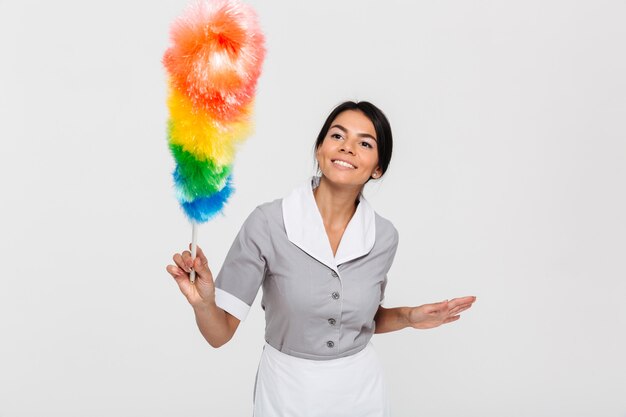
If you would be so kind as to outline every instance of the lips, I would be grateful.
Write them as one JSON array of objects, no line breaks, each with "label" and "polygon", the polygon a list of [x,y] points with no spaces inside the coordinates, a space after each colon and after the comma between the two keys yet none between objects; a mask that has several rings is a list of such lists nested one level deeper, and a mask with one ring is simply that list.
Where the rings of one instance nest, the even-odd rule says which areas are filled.
[{"label": "lips", "polygon": [[354,169],[356,169],[356,167],[350,163],[346,161],[338,159],[333,159],[335,160],[331,160],[332,163],[343,167]]}]

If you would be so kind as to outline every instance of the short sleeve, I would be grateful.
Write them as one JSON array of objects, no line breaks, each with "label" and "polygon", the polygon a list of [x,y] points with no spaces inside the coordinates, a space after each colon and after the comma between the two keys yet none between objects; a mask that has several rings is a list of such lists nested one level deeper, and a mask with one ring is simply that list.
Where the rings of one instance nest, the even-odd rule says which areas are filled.
[{"label": "short sleeve", "polygon": [[245,319],[263,281],[266,273],[267,263],[267,254],[271,249],[267,218],[258,206],[246,219],[229,250],[219,273],[215,281],[215,299],[216,305],[242,321]]},{"label": "short sleeve", "polygon": [[383,303],[388,279],[387,278],[387,274],[390,269],[396,254],[397,248],[399,241],[399,235],[397,230],[394,226],[393,231],[393,239],[388,253],[389,255],[388,262],[385,268],[385,276],[383,281],[381,285],[381,291],[380,306]]}]

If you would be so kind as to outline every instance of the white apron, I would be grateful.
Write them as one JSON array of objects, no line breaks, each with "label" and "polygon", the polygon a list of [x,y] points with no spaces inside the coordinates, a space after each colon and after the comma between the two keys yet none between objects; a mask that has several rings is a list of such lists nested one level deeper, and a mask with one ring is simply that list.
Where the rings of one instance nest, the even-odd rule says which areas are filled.
[{"label": "white apron", "polygon": [[381,364],[370,341],[365,348],[356,354],[341,358],[328,360],[312,360],[300,358],[283,353],[266,343],[260,361],[256,379],[254,398],[254,417],[389,417],[389,405],[386,393]]}]

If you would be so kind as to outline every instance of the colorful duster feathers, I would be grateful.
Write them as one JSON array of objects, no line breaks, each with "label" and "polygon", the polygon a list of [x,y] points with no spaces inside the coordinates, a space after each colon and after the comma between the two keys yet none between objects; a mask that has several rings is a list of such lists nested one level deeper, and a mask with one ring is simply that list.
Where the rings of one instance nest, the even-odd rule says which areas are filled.
[{"label": "colorful duster feathers", "polygon": [[206,0],[193,3],[172,25],[170,34],[172,45],[164,54],[163,63],[168,73],[169,93],[167,104],[169,109],[168,136],[169,147],[176,162],[176,167],[173,174],[177,197],[182,208],[192,224],[206,222],[221,210],[232,192],[231,176],[236,144],[244,139],[251,131],[251,115],[256,86],[265,54],[264,37],[260,30],[254,9],[236,0]]}]

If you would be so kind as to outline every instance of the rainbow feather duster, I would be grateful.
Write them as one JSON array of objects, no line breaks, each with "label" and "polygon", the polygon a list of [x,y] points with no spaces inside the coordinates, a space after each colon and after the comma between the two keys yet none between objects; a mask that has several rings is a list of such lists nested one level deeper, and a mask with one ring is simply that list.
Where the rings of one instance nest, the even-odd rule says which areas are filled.
[{"label": "rainbow feather duster", "polygon": [[163,55],[163,63],[168,73],[169,95],[167,102],[170,116],[167,129],[168,145],[176,163],[173,175],[177,198],[184,212],[194,226],[192,236],[193,256],[195,257],[196,224],[208,221],[222,210],[232,191],[232,168],[237,144],[244,140],[252,131],[251,119],[257,82],[265,55],[264,38],[259,26],[256,14],[253,9],[237,0],[206,0],[193,3],[173,24],[170,31],[171,45]]}]

